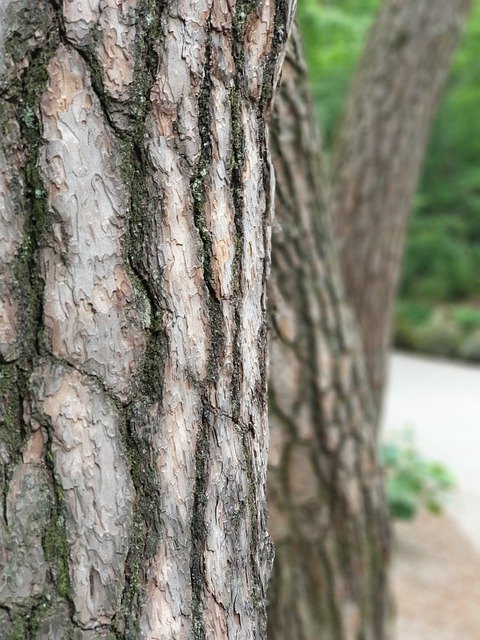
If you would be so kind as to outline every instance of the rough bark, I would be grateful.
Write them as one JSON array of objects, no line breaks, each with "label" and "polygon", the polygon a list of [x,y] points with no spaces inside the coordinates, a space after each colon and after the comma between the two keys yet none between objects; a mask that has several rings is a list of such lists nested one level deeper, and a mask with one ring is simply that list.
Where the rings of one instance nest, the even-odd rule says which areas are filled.
[{"label": "rough bark", "polygon": [[385,362],[391,334],[392,315],[403,251],[405,231],[428,139],[429,130],[437,109],[452,57],[461,35],[471,2],[466,0],[386,0],[370,34],[347,102],[345,119],[334,151],[332,167],[333,191],[333,216],[340,247],[341,260],[347,292],[360,328],[371,386],[379,405],[385,377]]},{"label": "rough bark", "polygon": [[269,637],[273,640],[360,640],[387,638],[389,599],[387,583],[389,536],[382,477],[376,456],[374,421],[375,412],[357,338],[345,300],[333,238],[325,176],[315,116],[299,42],[297,37],[291,39],[272,119],[272,157],[276,174],[276,209],[272,253],[271,304],[272,324],[270,390],[269,514],[271,532],[277,547],[269,595]]},{"label": "rough bark", "polygon": [[265,490],[267,440],[266,355],[266,281],[269,269],[272,186],[265,120],[278,75],[293,8],[291,2],[228,3],[223,0],[167,3],[144,0],[65,0],[61,3],[4,0],[0,9],[0,147],[0,441],[2,504],[0,523],[0,628],[5,639],[49,640],[233,638],[265,638],[266,585],[273,553],[266,529]]}]

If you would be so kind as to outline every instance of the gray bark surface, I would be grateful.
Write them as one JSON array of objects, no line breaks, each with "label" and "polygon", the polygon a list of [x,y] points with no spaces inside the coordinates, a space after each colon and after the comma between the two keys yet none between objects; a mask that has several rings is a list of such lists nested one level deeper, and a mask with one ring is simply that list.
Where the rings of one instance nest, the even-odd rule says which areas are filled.
[{"label": "gray bark surface", "polygon": [[356,332],[341,281],[338,254],[334,245],[325,167],[320,150],[321,144],[298,36],[291,39],[271,123],[272,157],[276,174],[276,214],[272,244],[271,310],[272,326],[269,393],[271,438],[268,476],[270,529],[277,548],[269,593],[269,637],[273,640],[384,640],[388,635],[390,600],[388,582],[389,532],[382,474],[376,454],[375,410]]},{"label": "gray bark surface", "polygon": [[385,375],[386,354],[390,343],[392,316],[404,245],[404,237],[431,125],[436,112],[454,52],[460,39],[470,6],[470,0],[386,0],[370,34],[349,95],[344,119],[333,155],[332,175],[333,183],[333,217],[340,248],[341,262],[347,293],[360,329],[370,382],[379,406]]},{"label": "gray bark surface", "polygon": [[269,270],[272,184],[265,123],[294,9],[290,2],[228,3],[221,1],[158,3],[147,0],[82,0],[31,4],[23,0],[4,0],[0,6],[0,445],[2,512],[0,519],[0,626],[6,639],[53,640],[236,638],[265,638],[266,585],[272,562],[272,546],[267,533],[265,491],[267,452],[266,339],[266,283]]}]

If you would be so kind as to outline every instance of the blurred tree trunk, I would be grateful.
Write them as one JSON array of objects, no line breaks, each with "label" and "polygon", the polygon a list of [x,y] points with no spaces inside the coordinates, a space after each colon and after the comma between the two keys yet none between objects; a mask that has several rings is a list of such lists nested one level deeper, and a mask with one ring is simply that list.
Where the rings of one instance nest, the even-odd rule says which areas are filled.
[{"label": "blurred tree trunk", "polygon": [[[392,312],[406,224],[431,124],[456,44],[460,36],[470,3],[466,0],[434,3],[387,0],[371,33],[350,95],[344,127],[335,153],[333,195],[331,199],[303,63],[296,37],[284,66],[284,80],[275,107],[271,131],[273,159],[277,175],[276,218],[273,240],[271,373],[270,378],[270,414],[271,436],[269,487],[271,529],[277,550],[270,590],[269,637],[276,639],[383,639],[388,637],[389,602],[388,581],[389,534],[381,474],[376,457],[376,430]],[[332,206],[342,251],[337,256],[330,220]],[[341,275],[346,277],[348,300],[354,307],[353,322],[345,299]]]},{"label": "blurred tree trunk", "polygon": [[385,376],[386,357],[391,338],[392,316],[404,245],[404,237],[431,125],[436,112],[454,52],[462,33],[471,2],[463,0],[385,0],[370,34],[349,95],[343,125],[334,150],[332,166],[333,194],[333,216],[346,289],[360,329],[369,377],[376,403],[380,405]]},{"label": "blurred tree trunk", "polygon": [[265,638],[266,586],[273,550],[266,531],[265,486],[267,441],[266,288],[270,254],[271,182],[265,122],[291,20],[291,3],[218,3],[88,2],[43,3],[9,0],[0,9],[1,154],[0,183],[0,447],[2,502],[0,521],[0,636],[40,640]]},{"label": "blurred tree trunk", "polygon": [[276,176],[276,215],[273,238],[271,293],[272,333],[270,375],[270,413],[269,502],[270,528],[277,548],[269,594],[269,639],[274,640],[380,640],[387,637],[389,594],[387,578],[389,545],[389,533],[382,476],[377,460],[374,409],[356,332],[345,300],[334,243],[317,125],[298,36],[291,38],[271,125],[271,147]]}]

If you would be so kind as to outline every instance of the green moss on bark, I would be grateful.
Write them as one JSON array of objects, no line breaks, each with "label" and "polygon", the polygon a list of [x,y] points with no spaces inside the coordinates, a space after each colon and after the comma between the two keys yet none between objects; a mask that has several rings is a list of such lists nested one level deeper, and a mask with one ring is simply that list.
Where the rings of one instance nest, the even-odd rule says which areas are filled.
[{"label": "green moss on bark", "polygon": [[54,580],[54,584],[58,593],[61,597],[68,598],[70,587],[70,581],[68,565],[68,547],[64,511],[64,495],[62,487],[57,483],[55,485],[55,506],[49,522],[46,529],[42,543],[46,560],[52,570]]}]

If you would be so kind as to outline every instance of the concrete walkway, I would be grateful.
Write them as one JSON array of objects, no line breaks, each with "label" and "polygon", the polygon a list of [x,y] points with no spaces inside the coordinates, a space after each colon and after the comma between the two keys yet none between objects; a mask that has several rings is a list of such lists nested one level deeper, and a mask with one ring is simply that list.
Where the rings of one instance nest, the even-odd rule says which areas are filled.
[{"label": "concrete walkway", "polygon": [[385,399],[383,422],[385,433],[412,427],[418,448],[427,458],[445,463],[456,477],[457,488],[448,505],[447,509],[453,516],[460,527],[480,553],[480,367],[457,364],[437,359],[395,353],[391,356],[389,382]]}]

